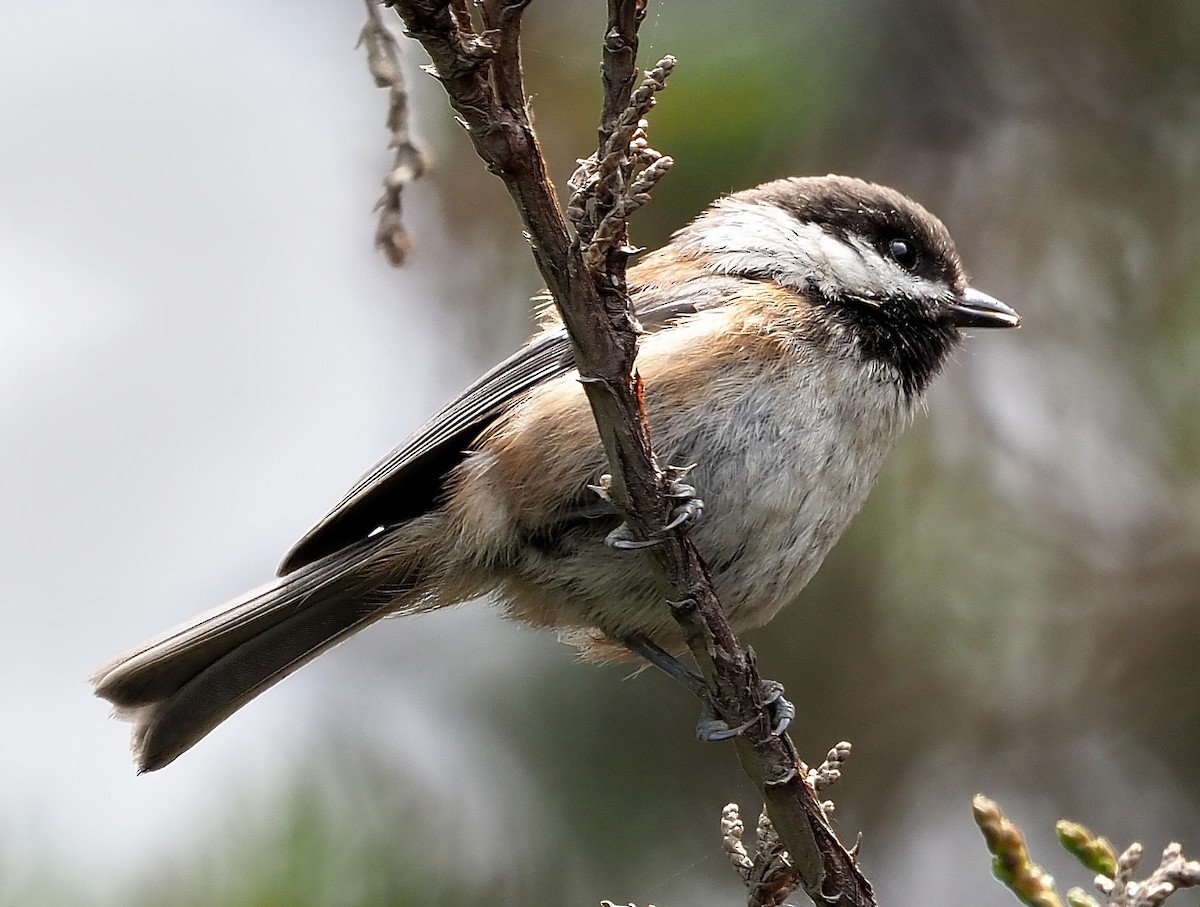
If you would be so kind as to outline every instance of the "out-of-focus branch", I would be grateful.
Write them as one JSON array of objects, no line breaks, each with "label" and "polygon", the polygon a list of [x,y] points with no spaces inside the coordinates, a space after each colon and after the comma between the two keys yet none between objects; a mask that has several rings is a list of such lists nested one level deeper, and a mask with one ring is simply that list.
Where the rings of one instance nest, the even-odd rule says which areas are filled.
[{"label": "out-of-focus branch", "polygon": [[[1135,842],[1118,855],[1110,843],[1077,823],[1061,820],[1055,827],[1061,844],[1095,875],[1094,885],[1104,898],[1103,903],[1076,886],[1067,892],[1066,902],[1069,907],[1158,907],[1181,889],[1200,886],[1200,861],[1185,859],[1180,844],[1171,843],[1164,849],[1158,866],[1146,879],[1139,881],[1134,878],[1143,856],[1142,844]],[[993,874],[1027,907],[1064,907],[1053,880],[1030,856],[1019,828],[1007,818],[995,802],[978,794],[973,801],[974,816],[993,858]]]},{"label": "out-of-focus branch", "polygon": [[[816,903],[861,907],[874,904],[871,888],[833,832],[806,779],[803,766],[786,736],[774,736],[754,660],[740,648],[715,596],[706,566],[682,531],[663,532],[673,504],[665,495],[670,478],[655,461],[642,405],[642,382],[633,370],[638,329],[625,286],[625,263],[629,254],[625,220],[669,165],[655,161],[637,143],[641,108],[648,110],[655,88],[650,86],[642,98],[631,97],[639,24],[645,0],[609,0],[603,67],[605,96],[596,161],[597,180],[585,179],[571,206],[578,237],[572,241],[532,128],[522,78],[519,42],[521,15],[531,0],[483,0],[480,9],[482,29],[476,30],[463,0],[390,0],[404,21],[408,34],[422,43],[432,61],[429,71],[440,81],[476,149],[490,171],[500,177],[515,202],[529,236],[535,260],[571,337],[576,364],[594,414],[612,475],[607,491],[636,537],[661,539],[648,553],[663,578],[675,616],[705,678],[714,708],[732,726],[747,727],[735,742],[741,765],[761,791],[773,826],[803,887]],[[660,84],[673,62],[664,61],[656,80]]]},{"label": "out-of-focus branch", "polygon": [[393,166],[383,180],[384,194],[376,205],[379,215],[375,241],[394,266],[402,265],[411,249],[411,241],[402,221],[402,191],[407,184],[419,178],[425,171],[425,158],[420,148],[412,142],[408,124],[409,99],[400,64],[396,38],[381,19],[378,0],[365,0],[368,18],[360,34],[360,44],[366,47],[369,68],[377,86],[389,90],[387,125],[391,135],[389,146],[394,152]]}]

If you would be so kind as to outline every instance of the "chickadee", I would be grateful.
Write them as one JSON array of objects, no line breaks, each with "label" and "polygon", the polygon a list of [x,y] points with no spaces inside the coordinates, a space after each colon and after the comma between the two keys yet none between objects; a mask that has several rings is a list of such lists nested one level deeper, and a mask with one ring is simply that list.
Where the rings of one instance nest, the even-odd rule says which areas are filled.
[{"label": "chickadee", "polygon": [[[947,228],[924,208],[894,190],[850,177],[781,179],[720,199],[627,274],[630,295],[645,333],[637,358],[654,445],[662,463],[698,463],[692,475],[710,514],[691,530],[729,620],[738,632],[763,625],[801,591],[862,505],[883,461],[965,328],[1019,326],[1014,309],[970,287]],[[473,384],[371,471],[287,554],[273,583],[118,657],[94,676],[96,692],[133,724],[133,749],[140,771],[156,770],[171,762],[249,700],[329,648],[383,617],[427,611],[492,593],[509,616],[535,626],[555,628],[591,661],[633,659],[648,646],[676,654],[686,650],[648,563],[603,544],[621,519],[592,489],[607,466],[562,324],[551,312],[533,340]]]}]

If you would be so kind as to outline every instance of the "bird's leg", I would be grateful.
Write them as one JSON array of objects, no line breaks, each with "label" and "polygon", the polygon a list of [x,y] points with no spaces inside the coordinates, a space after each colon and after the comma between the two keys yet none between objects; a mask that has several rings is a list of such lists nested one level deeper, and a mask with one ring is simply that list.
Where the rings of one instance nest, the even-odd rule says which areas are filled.
[{"label": "bird's leg", "polygon": [[621,643],[654,666],[683,685],[692,693],[701,699],[707,699],[707,689],[703,676],[651,641],[640,635],[635,634],[621,638]]},{"label": "bird's leg", "polygon": [[[673,509],[670,521],[649,539],[637,539],[632,537],[628,525],[623,523],[607,535],[605,542],[611,548],[622,551],[642,549],[660,544],[665,534],[678,528],[690,529],[700,518],[704,509],[704,501],[698,497],[696,487],[684,482],[684,478],[696,465],[692,464],[686,467],[666,467],[671,479],[666,496],[680,503]],[[589,487],[608,501],[608,489],[612,477],[606,474],[601,476],[599,485]]]},{"label": "bird's leg", "polygon": [[[729,739],[742,733],[753,724],[754,718],[737,727],[732,727],[718,715],[708,694],[703,676],[651,641],[639,635],[630,635],[621,640],[624,645],[654,666],[682,684],[702,701],[702,712],[696,728],[697,737],[707,743]],[[771,711],[773,723],[772,734],[776,736],[783,734],[796,714],[794,706],[783,695],[783,686],[776,681],[764,680],[762,684],[763,704]]]}]

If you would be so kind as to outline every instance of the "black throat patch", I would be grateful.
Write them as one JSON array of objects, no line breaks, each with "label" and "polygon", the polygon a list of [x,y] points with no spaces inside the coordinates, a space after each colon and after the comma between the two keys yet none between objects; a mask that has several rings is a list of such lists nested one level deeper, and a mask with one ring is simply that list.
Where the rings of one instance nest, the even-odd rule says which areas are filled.
[{"label": "black throat patch", "polygon": [[938,317],[917,301],[906,299],[893,299],[879,304],[850,297],[826,300],[825,311],[855,339],[858,351],[863,360],[885,366],[893,373],[900,388],[910,399],[922,394],[944,365],[949,354],[961,337],[959,330],[947,317]]}]

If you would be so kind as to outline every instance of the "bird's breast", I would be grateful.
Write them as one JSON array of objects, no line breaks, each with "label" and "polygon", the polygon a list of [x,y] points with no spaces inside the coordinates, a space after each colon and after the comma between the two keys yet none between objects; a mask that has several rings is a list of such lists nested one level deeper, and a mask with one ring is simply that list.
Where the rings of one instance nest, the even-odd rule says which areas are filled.
[{"label": "bird's breast", "polygon": [[672,465],[698,464],[690,477],[706,504],[705,516],[692,534],[711,569],[718,593],[737,630],[763,625],[802,590],[863,504],[886,457],[910,417],[911,404],[893,382],[878,380],[851,357],[828,357],[815,350],[796,347],[778,350],[774,359],[762,351],[731,364],[712,389],[698,396],[697,406],[650,413],[655,445]]}]

